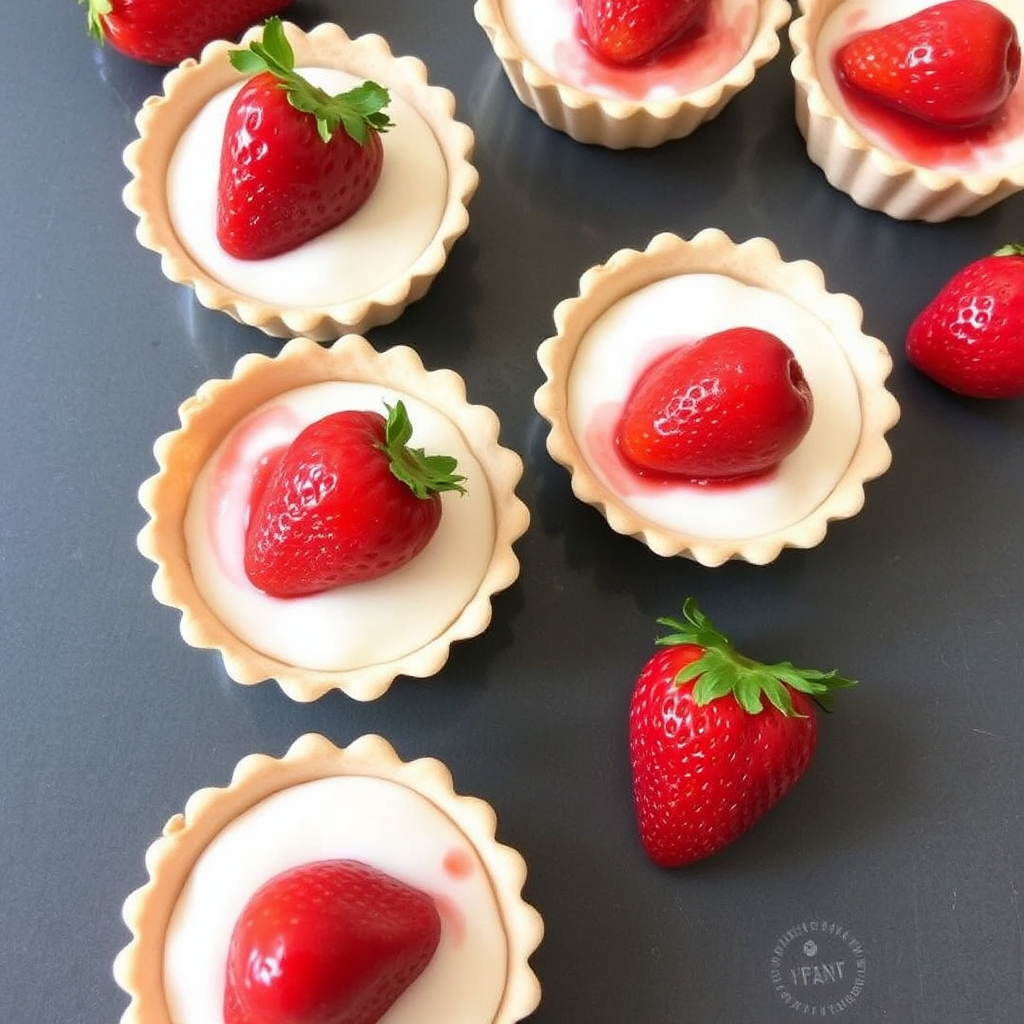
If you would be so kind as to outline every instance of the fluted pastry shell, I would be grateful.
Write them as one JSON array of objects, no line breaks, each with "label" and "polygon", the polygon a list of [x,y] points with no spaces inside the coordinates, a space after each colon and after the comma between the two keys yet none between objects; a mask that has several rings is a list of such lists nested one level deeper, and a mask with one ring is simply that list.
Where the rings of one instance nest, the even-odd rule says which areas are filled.
[{"label": "fluted pastry shell", "polygon": [[[776,246],[766,238],[755,238],[738,245],[718,229],[705,229],[688,241],[667,232],[656,236],[644,251],[619,250],[605,263],[587,270],[580,279],[579,296],[561,301],[554,311],[556,334],[542,342],[537,355],[547,380],[535,394],[535,408],[551,424],[546,446],[553,459],[570,470],[572,490],[579,499],[598,508],[616,532],[637,538],[660,556],[685,556],[710,567],[735,558],[761,565],[773,561],[785,547],[809,548],[823,541],[829,521],[854,516],[864,503],[864,483],[881,475],[890,465],[891,453],[884,435],[898,420],[900,407],[884,385],[893,365],[884,343],[861,332],[862,308],[851,296],[826,292],[822,270],[809,261],[783,262]],[[857,447],[839,482],[823,502],[787,528],[760,535],[725,540],[671,530],[640,515],[597,476],[568,424],[568,385],[577,349],[588,328],[614,303],[653,282],[690,273],[720,274],[785,296],[820,319],[839,344],[857,383],[862,421]]]},{"label": "fluted pastry shell", "polygon": [[237,765],[227,787],[197,790],[186,802],[184,812],[174,815],[144,856],[149,880],[124,901],[123,918],[133,937],[114,961],[114,978],[131,999],[120,1024],[171,1024],[164,988],[164,939],[174,908],[196,861],[216,835],[237,817],[277,792],[319,779],[340,776],[356,776],[387,780],[406,787],[432,803],[439,813],[450,819],[475,849],[490,881],[505,931],[508,953],[505,992],[496,1016],[480,1024],[512,1024],[533,1012],[540,1000],[540,985],[527,960],[543,938],[543,924],[538,912],[521,898],[527,870],[521,854],[495,840],[496,818],[493,808],[482,799],[456,794],[448,768],[437,759],[423,758],[404,763],[389,742],[377,735],[364,735],[341,749],[320,734],[301,735],[280,760],[258,753],[243,758]]},{"label": "fluted pastry shell", "polygon": [[504,0],[475,0],[474,16],[486,33],[519,101],[535,111],[546,125],[563,132],[578,142],[600,145],[611,149],[648,148],[691,134],[701,124],[717,116],[735,95],[752,83],[757,70],[776,56],[780,47],[779,32],[792,15],[788,0],[759,0],[759,19],[752,42],[740,61],[718,80],[693,92],[666,100],[642,101],[603,98],[563,83],[529,57],[509,28],[503,9]]},{"label": "fluted pastry shell", "polygon": [[160,254],[162,271],[170,280],[192,287],[201,305],[224,312],[275,337],[303,336],[324,342],[395,320],[408,305],[424,295],[442,268],[452,245],[468,226],[468,204],[478,185],[478,173],[470,162],[475,141],[470,127],[454,119],[455,99],[450,90],[428,85],[426,65],[413,56],[394,57],[383,37],[368,34],[352,39],[337,24],[323,23],[307,33],[286,22],[283,29],[293,49],[297,67],[330,67],[378,82],[411,104],[432,130],[447,165],[447,192],[443,213],[432,240],[406,270],[371,293],[331,305],[282,307],[230,288],[207,272],[179,240],[168,209],[166,176],[171,157],[184,130],[211,98],[241,79],[228,60],[227,52],[261,37],[262,28],[253,28],[237,43],[219,40],[205,46],[198,61],[189,58],[165,76],[163,94],[146,99],[135,120],[140,137],[125,149],[124,161],[132,176],[122,195],[127,208],[138,217],[136,235],[141,245]]},{"label": "fluted pastry shell", "polygon": [[[451,370],[426,371],[413,349],[399,345],[379,354],[360,336],[349,334],[328,348],[306,339],[290,340],[274,358],[249,353],[238,361],[231,378],[207,381],[179,408],[180,428],[160,436],[153,447],[159,470],[141,485],[138,498],[150,517],[138,536],[138,548],[157,566],[151,589],[158,602],[181,610],[180,634],[192,646],[219,650],[230,678],[250,685],[273,677],[292,700],[312,701],[335,688],[362,702],[378,698],[398,675],[427,678],[446,663],[451,643],[480,634],[490,624],[492,595],[514,583],[520,568],[512,546],[528,527],[529,513],[514,492],[523,472],[520,456],[498,444],[499,421],[488,407],[467,404],[464,380]],[[495,530],[494,551],[476,592],[448,628],[427,644],[401,657],[384,656],[378,663],[334,671],[312,670],[285,663],[255,650],[225,626],[205,601],[192,576],[183,524],[194,480],[222,441],[245,416],[270,399],[306,385],[333,380],[374,382],[413,395],[439,410],[457,427],[485,474],[491,493]]]},{"label": "fluted pastry shell", "polygon": [[941,222],[957,217],[976,215],[1024,188],[1024,164],[997,171],[947,171],[918,166],[871,143],[836,107],[824,90],[814,51],[821,26],[844,0],[798,0],[799,16],[792,21],[789,31],[793,54],[791,70],[795,85],[795,111],[797,124],[806,142],[809,158],[821,168],[830,184],[849,195],[859,206],[884,213],[896,219]]}]

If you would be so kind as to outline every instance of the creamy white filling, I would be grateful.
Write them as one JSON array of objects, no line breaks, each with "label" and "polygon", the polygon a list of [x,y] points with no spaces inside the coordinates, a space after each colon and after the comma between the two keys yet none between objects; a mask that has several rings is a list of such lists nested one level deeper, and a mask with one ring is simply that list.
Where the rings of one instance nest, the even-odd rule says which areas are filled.
[{"label": "creamy white filling", "polygon": [[286,869],[321,859],[345,858],[362,861],[434,896],[442,919],[441,943],[426,970],[381,1019],[381,1024],[491,1024],[503,994],[506,978],[507,944],[500,914],[487,873],[470,841],[445,814],[421,795],[398,783],[365,777],[331,777],[299,785],[274,794],[231,822],[215,837],[197,861],[175,907],[168,927],[164,955],[165,991],[172,1024],[221,1024],[226,964],[232,929],[247,900],[267,880]]},{"label": "creamy white filling", "polygon": [[[569,427],[594,473],[628,506],[648,520],[672,530],[711,539],[741,539],[773,532],[795,523],[815,509],[829,495],[845,471],[860,439],[861,419],[857,382],[840,346],[823,322],[785,296],[717,274],[686,274],[656,282],[620,300],[595,321],[581,341],[571,369],[568,392]],[[757,327],[775,334],[792,349],[805,373],[814,399],[814,416],[810,429],[798,448],[769,476],[746,483],[704,487],[686,483],[675,486],[646,486],[617,460],[612,439],[617,415],[643,369],[670,348],[737,325]]]},{"label": "creamy white filling", "polygon": [[[862,120],[848,105],[836,79],[833,59],[837,50],[854,35],[895,21],[934,5],[938,0],[848,0],[840,5],[824,20],[814,47],[814,59],[823,90],[840,115],[852,124],[872,144],[897,156],[902,155],[884,134]],[[1020,165],[1024,160],[1024,81],[1020,81],[1008,100],[997,130],[982,143],[976,141],[965,147],[951,146],[944,150],[935,150],[927,165],[939,171],[998,172]],[[986,0],[1014,21],[1019,39],[1024,43],[1024,6],[1017,0]]]},{"label": "creamy white filling", "polygon": [[[369,296],[404,273],[426,249],[438,229],[446,202],[447,174],[445,158],[430,127],[410,104],[392,91],[388,114],[396,126],[383,135],[384,162],[380,180],[367,202],[348,220],[297,248],[275,257],[252,261],[235,259],[222,249],[216,237],[216,201],[221,147],[227,112],[242,82],[212,98],[180,137],[170,161],[167,180],[167,200],[173,226],[182,244],[212,277],[237,292],[282,307],[327,306]],[[300,73],[332,95],[349,89],[361,81],[337,69],[303,68]]]},{"label": "creamy white filling", "polygon": [[713,0],[709,17],[711,31],[684,57],[637,67],[613,68],[593,57],[577,38],[577,0],[501,0],[507,27],[530,59],[559,81],[585,92],[606,98],[653,101],[673,99],[693,92],[718,80],[739,62],[748,49],[757,28],[759,0]]},{"label": "creamy white filling", "polygon": [[[195,584],[211,609],[234,634],[254,648],[291,665],[318,670],[344,670],[387,661],[409,654],[440,635],[461,612],[476,592],[490,562],[494,543],[493,505],[486,476],[455,424],[434,407],[412,396],[379,385],[351,382],[326,382],[288,392],[250,414],[221,445],[195,480],[185,520],[186,543]],[[428,546],[407,565],[380,578],[304,597],[277,600],[252,587],[244,572],[245,531],[253,473],[263,453],[291,442],[306,425],[342,409],[371,409],[386,414],[383,403],[400,399],[405,403],[413,428],[412,446],[456,457],[468,493],[442,493],[442,522]]]}]

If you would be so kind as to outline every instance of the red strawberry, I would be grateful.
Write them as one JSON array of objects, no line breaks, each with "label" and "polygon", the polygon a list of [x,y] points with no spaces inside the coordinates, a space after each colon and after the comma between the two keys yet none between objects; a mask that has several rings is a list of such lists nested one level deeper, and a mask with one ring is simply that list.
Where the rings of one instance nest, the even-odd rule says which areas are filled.
[{"label": "red strawberry", "polygon": [[402,402],[388,408],[388,420],[375,411],[345,411],[331,414],[305,428],[279,456],[280,461],[256,479],[250,501],[250,516],[245,541],[245,570],[253,585],[273,596],[282,598],[320,592],[337,586],[374,579],[405,565],[425,547],[438,527],[442,511],[440,493],[447,490],[465,492],[453,458],[407,447],[413,430]]},{"label": "red strawberry", "polygon": [[224,998],[224,1024],[375,1024],[428,965],[439,943],[441,924],[436,906],[429,895],[362,863],[349,860],[326,860],[299,866],[272,878],[250,898],[234,927],[229,947]]},{"label": "red strawberry", "polygon": [[638,679],[631,700],[629,731],[635,805],[641,841],[650,858],[660,866],[676,867],[716,853],[747,831],[790,790],[808,768],[817,743],[817,723],[811,698],[826,708],[833,689],[855,685],[837,674],[797,669],[787,662],[765,666],[740,655],[697,608],[691,597],[684,603],[682,620],[658,620],[674,632],[658,640],[666,649],[650,658]]},{"label": "red strawberry", "polygon": [[955,274],[916,318],[907,335],[906,352],[911,364],[940,384],[963,395],[980,398],[1010,398],[1024,396],[1024,246],[1004,246],[994,254],[971,263]]},{"label": "red strawberry", "polygon": [[645,371],[626,400],[616,439],[623,455],[639,469],[677,475],[696,480],[736,478],[767,471],[794,450],[808,431],[813,415],[813,399],[803,372],[790,349],[774,335],[756,328],[741,327],[723,331],[672,351]]},{"label": "red strawberry", "polygon": [[232,64],[245,74],[255,74],[236,96],[228,113],[221,156],[217,209],[217,238],[226,252],[241,259],[267,258],[293,248],[346,220],[362,206],[374,189],[382,170],[383,150],[379,134],[392,125],[381,109],[389,100],[388,91],[371,81],[333,98],[294,72],[294,55],[279,20],[272,17],[265,26],[262,42],[253,42],[249,50],[231,51]]},{"label": "red strawberry", "polygon": [[1005,103],[1020,76],[1021,50],[1014,24],[1005,14],[983,0],[950,0],[856,37],[839,49],[836,58],[838,70],[845,83],[883,104],[932,123],[948,127],[965,127],[989,121]]},{"label": "red strawberry", "polygon": [[710,0],[578,0],[580,26],[584,39],[599,57],[617,64],[627,64],[644,60],[679,38],[686,30],[695,25],[710,5]]},{"label": "red strawberry", "polygon": [[177,64],[186,58],[197,56],[206,43],[219,38],[233,39],[268,16],[287,8],[292,0],[78,0],[88,6],[87,22],[90,34],[102,43],[107,39],[114,48],[127,56],[145,62],[167,66]]}]

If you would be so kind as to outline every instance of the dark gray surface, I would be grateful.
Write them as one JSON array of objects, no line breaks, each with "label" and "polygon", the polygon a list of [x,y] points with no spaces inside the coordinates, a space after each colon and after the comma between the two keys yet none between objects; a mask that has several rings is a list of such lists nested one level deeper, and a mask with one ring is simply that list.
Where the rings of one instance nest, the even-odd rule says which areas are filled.
[{"label": "dark gray surface", "polygon": [[[531,869],[526,894],[546,918],[547,936],[533,962],[545,989],[536,1024],[773,1024],[798,1018],[771,987],[770,962],[779,937],[802,922],[835,921],[864,946],[864,991],[839,1018],[850,1023],[1014,1022],[1024,1019],[1024,944],[1021,913],[1024,678],[1020,622],[1024,598],[1024,404],[986,405],[954,398],[916,375],[902,360],[902,337],[913,315],[955,268],[1022,233],[1023,197],[972,220],[935,226],[895,223],[834,192],[807,158],[793,121],[788,47],[714,123],[657,151],[614,153],[580,146],[548,129],[516,101],[467,1],[299,0],[291,17],[308,28],[322,19],[387,36],[395,52],[420,55],[475,130],[481,183],[468,229],[428,296],[370,339],[378,347],[412,343],[429,367],[450,366],[466,376],[471,400],[499,411],[503,439],[526,459],[522,494],[534,518],[521,544],[522,579],[499,599],[487,634],[457,647],[443,673],[429,682],[401,680],[381,701],[361,706],[337,694],[300,707],[271,684],[245,689],[228,681],[215,655],[190,649],[179,639],[176,614],[150,598],[151,567],[135,551],[138,484],[153,471],[152,441],[176,424],[176,406],[206,378],[226,375],[245,351],[276,352],[277,343],[204,308],[161,276],[156,256],[138,247],[120,195],[135,111],[163,74],[92,46],[75,4],[5,0],[0,11],[7,63],[0,84],[6,128],[0,159],[0,572],[0,645],[3,687],[0,727],[0,1024],[110,1024],[127,1002],[110,977],[110,962],[128,937],[118,917],[122,899],[144,880],[143,850],[196,787],[225,784],[235,761],[252,750],[280,754],[300,732],[320,730],[339,743],[379,730],[407,757],[432,754],[448,762],[460,790],[490,799],[499,813],[499,837],[522,851]],[[542,380],[534,355],[559,300],[575,293],[580,272],[622,246],[642,247],[662,229],[689,235],[706,226],[774,239],[785,258],[818,261],[832,290],[853,293],[865,306],[866,330],[888,341],[897,362],[891,385],[903,407],[891,473],[869,487],[865,510],[809,552],[786,552],[769,568],[735,564],[713,570],[655,556],[572,498],[566,473],[548,459],[531,395]],[[688,593],[750,652],[843,671],[862,680],[826,722],[811,773],[778,809],[722,856],[674,873],[647,863],[634,837],[625,734],[628,692],[651,647],[656,616],[675,613]]]}]

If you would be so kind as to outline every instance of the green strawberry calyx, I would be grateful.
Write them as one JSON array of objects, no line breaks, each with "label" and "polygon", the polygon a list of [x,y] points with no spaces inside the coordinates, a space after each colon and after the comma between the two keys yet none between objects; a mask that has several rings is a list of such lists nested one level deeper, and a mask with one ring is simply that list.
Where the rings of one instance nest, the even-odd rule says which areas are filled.
[{"label": "green strawberry calyx", "polygon": [[998,249],[991,255],[998,256],[1024,256],[1024,245],[1018,244],[1005,244]]},{"label": "green strawberry calyx", "polygon": [[280,19],[275,16],[265,21],[262,41],[253,40],[248,48],[229,51],[229,58],[233,67],[243,74],[250,75],[268,72],[277,78],[292,107],[315,117],[320,138],[327,144],[340,126],[358,143],[364,144],[372,130],[381,133],[394,126],[383,109],[390,101],[389,90],[372,81],[366,81],[346,92],[333,96],[309,82],[295,71],[294,51],[287,39]]},{"label": "green strawberry calyx", "polygon": [[87,5],[87,25],[89,34],[102,44],[105,40],[106,32],[103,18],[112,13],[112,5],[110,0],[77,0]]},{"label": "green strawberry calyx", "polygon": [[802,717],[793,706],[789,688],[808,695],[825,711],[830,711],[834,691],[856,685],[854,681],[832,672],[796,668],[789,661],[766,665],[738,653],[730,642],[699,609],[691,596],[684,603],[681,619],[662,618],[656,621],[673,632],[656,639],[659,646],[695,645],[704,648],[704,653],[680,671],[674,681],[679,686],[694,679],[692,698],[699,707],[730,694],[747,713],[755,715],[762,711],[764,697],[786,717]]},{"label": "green strawberry calyx", "polygon": [[454,457],[443,455],[426,455],[423,449],[415,449],[407,447],[412,435],[412,428],[405,405],[400,399],[394,406],[384,403],[388,413],[385,428],[385,439],[378,446],[388,457],[392,474],[399,480],[409,486],[417,498],[423,499],[444,491],[455,491],[465,495],[465,477],[456,473],[457,461]]}]

